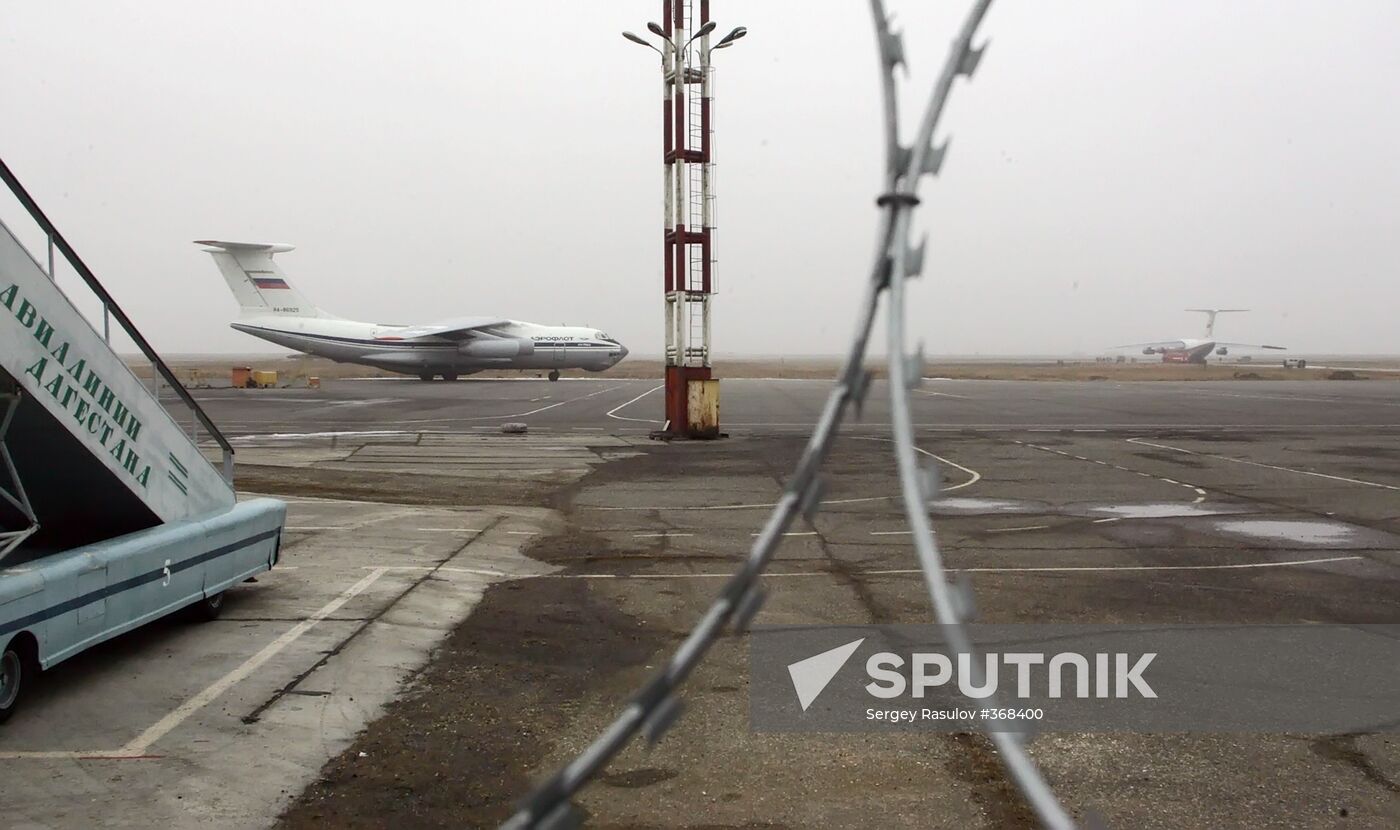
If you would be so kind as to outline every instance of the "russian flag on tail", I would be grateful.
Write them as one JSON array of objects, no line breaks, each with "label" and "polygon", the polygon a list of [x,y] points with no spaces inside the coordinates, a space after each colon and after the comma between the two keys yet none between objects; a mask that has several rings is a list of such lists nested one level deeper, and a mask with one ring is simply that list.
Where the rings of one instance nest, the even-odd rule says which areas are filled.
[{"label": "russian flag on tail", "polygon": [[277,277],[252,277],[255,286],[260,289],[288,289],[290,288],[284,279]]}]

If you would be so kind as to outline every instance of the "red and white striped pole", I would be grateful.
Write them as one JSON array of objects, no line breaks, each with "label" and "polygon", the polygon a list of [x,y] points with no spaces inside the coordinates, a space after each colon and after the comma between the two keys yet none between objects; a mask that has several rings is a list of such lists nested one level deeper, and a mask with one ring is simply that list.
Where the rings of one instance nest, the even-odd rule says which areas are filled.
[{"label": "red and white striped pole", "polygon": [[[714,288],[714,228],[712,182],[712,94],[710,72],[710,35],[714,28],[709,18],[709,0],[662,0],[663,24],[649,24],[648,29],[662,38],[663,100],[663,278],[665,345],[665,431],[674,437],[713,437],[718,435],[718,391],[711,367],[711,311]],[[739,26],[713,48],[725,48],[747,32]],[[630,40],[657,49],[650,42],[630,33],[623,33]],[[694,408],[690,403],[698,384],[702,384]]]}]

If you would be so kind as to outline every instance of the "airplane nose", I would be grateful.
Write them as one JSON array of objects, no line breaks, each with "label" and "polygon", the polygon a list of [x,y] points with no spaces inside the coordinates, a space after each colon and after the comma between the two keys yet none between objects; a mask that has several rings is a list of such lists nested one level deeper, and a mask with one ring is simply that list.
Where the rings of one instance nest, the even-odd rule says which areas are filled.
[{"label": "airplane nose", "polygon": [[615,362],[619,362],[624,359],[628,355],[629,351],[626,347],[619,343],[619,354],[617,357]]}]

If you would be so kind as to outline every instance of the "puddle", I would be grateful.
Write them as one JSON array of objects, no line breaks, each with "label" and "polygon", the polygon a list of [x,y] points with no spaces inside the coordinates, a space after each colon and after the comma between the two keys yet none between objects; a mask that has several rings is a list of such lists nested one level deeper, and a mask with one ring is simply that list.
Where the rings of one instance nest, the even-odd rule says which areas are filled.
[{"label": "puddle", "polygon": [[941,498],[930,502],[930,508],[936,512],[976,513],[1023,512],[1040,506],[1020,501],[953,497],[955,498]]},{"label": "puddle", "polygon": [[1120,518],[1138,519],[1204,516],[1229,514],[1239,511],[1205,504],[1178,503],[1148,503],[1089,507],[1089,512],[1096,515],[1104,515]]},{"label": "puddle", "polygon": [[1353,542],[1361,528],[1342,523],[1317,521],[1258,520],[1236,520],[1220,522],[1215,527],[1222,532],[1276,541],[1290,541],[1308,544],[1323,545]]}]

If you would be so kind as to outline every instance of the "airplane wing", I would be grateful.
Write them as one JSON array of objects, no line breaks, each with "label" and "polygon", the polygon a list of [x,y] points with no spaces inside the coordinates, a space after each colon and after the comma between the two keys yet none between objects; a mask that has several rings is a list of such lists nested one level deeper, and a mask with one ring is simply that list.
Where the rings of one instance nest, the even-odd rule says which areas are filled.
[{"label": "airplane wing", "polygon": [[407,327],[396,334],[404,340],[409,340],[432,337],[454,340],[465,340],[474,336],[480,331],[508,323],[508,319],[492,317],[469,317],[450,320],[428,325]]},{"label": "airplane wing", "polygon": [[1238,348],[1246,348],[1276,350],[1287,350],[1287,347],[1272,345],[1250,344],[1216,341],[1215,346],[1224,346]]},{"label": "airplane wing", "polygon": [[1172,341],[1159,341],[1130,344],[1126,344],[1110,347],[1114,349],[1141,348],[1151,348],[1161,350],[1178,350],[1186,348],[1186,344],[1180,340],[1174,340]]}]

